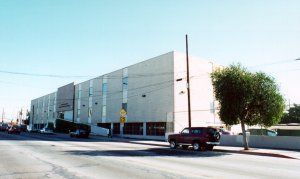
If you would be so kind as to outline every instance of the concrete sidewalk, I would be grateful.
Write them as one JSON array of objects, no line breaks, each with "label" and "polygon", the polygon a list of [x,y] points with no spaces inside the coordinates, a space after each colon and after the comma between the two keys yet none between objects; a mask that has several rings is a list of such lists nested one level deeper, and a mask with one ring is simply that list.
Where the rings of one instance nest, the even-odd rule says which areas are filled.
[{"label": "concrete sidewalk", "polygon": [[[276,157],[283,158],[296,159],[300,160],[300,151],[287,150],[269,149],[254,148],[250,148],[250,150],[244,150],[243,147],[220,146],[219,146],[215,146],[213,151],[218,152],[223,152],[232,153],[243,154],[252,155],[263,156]],[[92,138],[105,140],[112,141],[124,142],[128,143],[137,144],[147,145],[165,147],[169,147],[169,143],[168,142],[160,141],[146,140],[136,139],[122,138],[116,137],[110,138],[98,136],[92,136]]]},{"label": "concrete sidewalk", "polygon": [[221,146],[220,146],[216,146],[213,151],[222,152],[234,153],[243,154],[254,155],[263,156],[276,157],[283,158],[296,159],[300,160],[300,151],[286,150],[270,149],[254,148],[250,148],[250,150],[244,150],[244,148],[242,147]]}]

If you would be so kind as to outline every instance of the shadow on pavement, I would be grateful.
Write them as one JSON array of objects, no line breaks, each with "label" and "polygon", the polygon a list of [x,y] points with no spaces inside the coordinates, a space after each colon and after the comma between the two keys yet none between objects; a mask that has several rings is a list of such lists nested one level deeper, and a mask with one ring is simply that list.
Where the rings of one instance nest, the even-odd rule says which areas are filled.
[{"label": "shadow on pavement", "polygon": [[174,150],[166,148],[148,148],[150,149],[136,150],[92,150],[86,151],[88,150],[75,150],[67,151],[64,153],[72,155],[94,156],[101,156],[122,157],[153,157],[157,156],[162,157],[166,156],[171,157],[189,157],[193,158],[198,157],[215,157],[227,155],[232,155],[229,153],[222,152],[200,151],[184,150],[178,149]]},{"label": "shadow on pavement", "polygon": [[[5,132],[0,132],[0,141],[3,140],[8,140],[27,141],[62,141],[81,142],[114,142],[118,141],[123,142],[130,142],[138,144],[145,144],[137,142],[142,140],[140,139],[131,139],[121,138],[117,137],[111,138],[96,136],[91,136],[88,138],[72,138],[67,134],[56,133],[54,134],[46,134],[34,133],[30,133],[24,132],[19,135],[15,134],[9,134]],[[152,145],[157,146],[158,145],[154,144]],[[145,145],[147,145],[146,142]],[[166,145],[161,145],[164,146]]]}]

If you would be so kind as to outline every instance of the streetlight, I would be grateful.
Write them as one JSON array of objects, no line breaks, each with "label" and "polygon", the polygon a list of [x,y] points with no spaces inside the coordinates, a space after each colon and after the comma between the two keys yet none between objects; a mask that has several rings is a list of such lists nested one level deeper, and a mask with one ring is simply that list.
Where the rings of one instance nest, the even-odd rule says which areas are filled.
[{"label": "streetlight", "polygon": [[298,59],[295,59],[295,61],[300,61],[300,58],[296,58]]}]

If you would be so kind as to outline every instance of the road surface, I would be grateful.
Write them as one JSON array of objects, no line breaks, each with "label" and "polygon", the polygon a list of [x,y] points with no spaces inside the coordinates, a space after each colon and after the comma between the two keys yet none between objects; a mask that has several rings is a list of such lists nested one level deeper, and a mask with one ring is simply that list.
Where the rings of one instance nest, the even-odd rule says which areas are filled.
[{"label": "road surface", "polygon": [[172,150],[165,147],[113,141],[96,139],[72,139],[65,135],[58,135],[26,134],[16,135],[0,132],[0,178],[102,178],[206,178],[299,178],[300,174],[300,160],[269,157],[238,154],[233,154],[221,152],[199,152],[180,150]]}]

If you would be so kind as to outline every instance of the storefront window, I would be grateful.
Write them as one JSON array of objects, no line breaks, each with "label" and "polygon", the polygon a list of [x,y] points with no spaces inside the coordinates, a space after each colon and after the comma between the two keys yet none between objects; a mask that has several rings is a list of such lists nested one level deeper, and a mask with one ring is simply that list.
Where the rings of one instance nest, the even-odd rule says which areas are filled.
[{"label": "storefront window", "polygon": [[156,136],[163,136],[165,135],[166,127],[166,123],[164,122],[148,122],[150,123],[146,123],[147,135]]},{"label": "storefront window", "polygon": [[124,134],[131,135],[143,135],[143,123],[125,123],[124,125],[123,132]]}]

